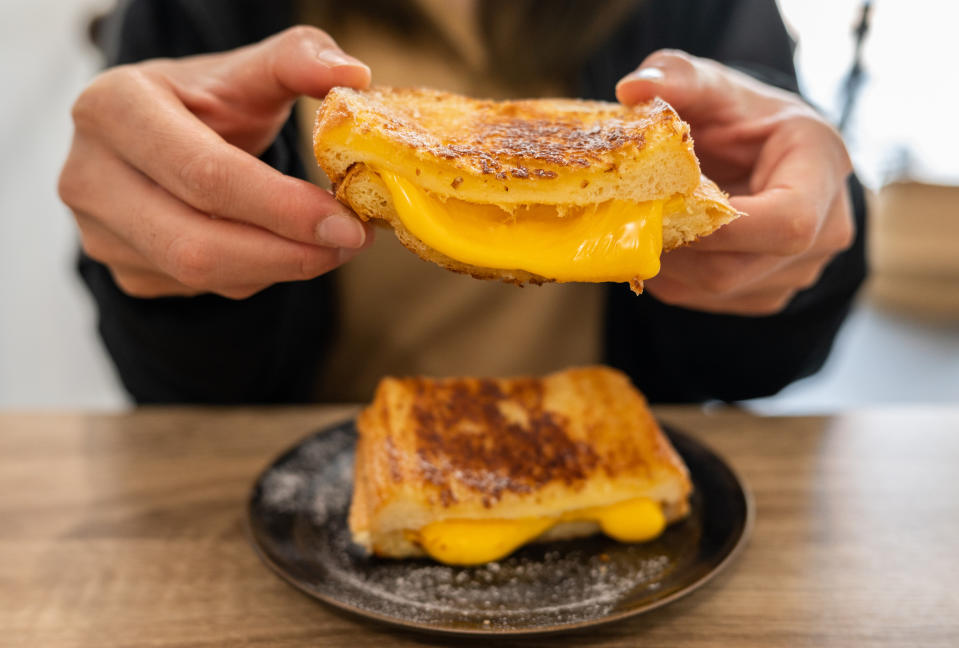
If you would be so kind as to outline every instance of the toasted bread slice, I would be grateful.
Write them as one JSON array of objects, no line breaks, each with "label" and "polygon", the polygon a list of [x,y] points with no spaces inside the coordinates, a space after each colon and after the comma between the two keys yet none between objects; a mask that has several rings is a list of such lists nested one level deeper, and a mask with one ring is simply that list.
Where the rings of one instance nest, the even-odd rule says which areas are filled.
[{"label": "toasted bread slice", "polygon": [[482,379],[385,378],[378,387],[373,403],[359,415],[353,499],[348,520],[355,541],[377,555],[395,557],[424,555],[423,531],[438,522],[496,523],[541,521],[533,536],[548,539],[592,534],[600,530],[594,512],[628,502],[647,501],[658,507],[667,524],[686,515],[692,486],[685,466],[655,422],[643,398],[622,373],[605,367],[587,367],[555,373],[542,378]]},{"label": "toasted bread slice", "polygon": [[[364,91],[336,88],[329,93],[318,111],[314,134],[314,150],[318,163],[332,181],[338,197],[366,220],[378,219],[391,226],[401,241],[425,260],[483,279],[495,278],[514,283],[577,280],[642,280],[642,272],[617,271],[608,277],[567,279],[562,271],[546,275],[532,267],[511,267],[507,264],[485,265],[463,255],[438,249],[410,231],[394,199],[396,195],[384,181],[386,175],[406,178],[455,220],[458,204],[491,206],[491,219],[511,218],[522,226],[528,206],[549,206],[557,219],[588,218],[594,208],[619,201],[639,206],[662,204],[662,249],[669,250],[715,231],[739,215],[716,185],[700,174],[688,127],[667,103],[658,99],[631,108],[604,102],[557,99],[502,101],[479,100],[426,89],[395,89],[382,87]],[[594,233],[600,239],[607,231]]]},{"label": "toasted bread slice", "polygon": [[559,99],[504,101],[481,100],[433,90],[379,87],[364,91],[334,87],[321,104],[314,129],[314,150],[318,163],[336,185],[357,161],[379,169],[414,176],[422,188],[441,198],[454,197],[468,202],[504,206],[524,204],[589,205],[616,198],[641,201],[660,199],[692,191],[699,182],[699,172],[688,127],[667,103],[659,99],[631,108],[605,102]]}]

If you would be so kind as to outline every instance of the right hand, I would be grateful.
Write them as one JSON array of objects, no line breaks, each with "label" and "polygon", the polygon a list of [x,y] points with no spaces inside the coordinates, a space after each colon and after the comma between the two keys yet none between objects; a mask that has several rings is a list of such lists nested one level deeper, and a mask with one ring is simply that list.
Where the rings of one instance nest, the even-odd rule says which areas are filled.
[{"label": "right hand", "polygon": [[370,68],[343,53],[329,36],[316,28],[296,27],[253,45],[229,52],[178,59],[164,59],[113,68],[99,75],[78,98],[72,110],[75,128],[71,149],[59,179],[59,194],[75,215],[86,254],[108,266],[119,288],[136,297],[182,296],[210,292],[237,299],[245,298],[277,282],[311,279],[341,265],[372,241],[372,230],[326,191],[310,183],[284,175],[257,159],[277,136],[298,96],[322,97],[334,86],[366,87],[370,80]]}]

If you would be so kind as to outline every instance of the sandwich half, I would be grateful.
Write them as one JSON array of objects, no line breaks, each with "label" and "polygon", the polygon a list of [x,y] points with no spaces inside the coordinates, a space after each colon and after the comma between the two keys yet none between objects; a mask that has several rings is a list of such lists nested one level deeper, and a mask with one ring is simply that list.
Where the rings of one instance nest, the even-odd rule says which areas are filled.
[{"label": "sandwich half", "polygon": [[601,532],[623,542],[639,542],[658,537],[668,524],[687,515],[692,487],[686,467],[659,428],[644,399],[623,373],[604,367],[586,367],[563,371],[540,378],[480,379],[383,378],[372,403],[359,415],[353,498],[348,518],[353,541],[375,555],[399,558],[427,555],[447,564],[479,564],[500,559],[528,542],[585,536]]},{"label": "sandwich half", "polygon": [[520,284],[554,281],[628,282],[639,292],[643,280],[658,273],[661,253],[706,236],[739,215],[721,190],[701,174],[688,127],[667,103],[658,99],[629,108],[615,103],[562,99],[503,101],[481,100],[433,90],[378,87],[363,91],[334,87],[318,109],[314,132],[314,152],[319,165],[334,184],[336,195],[362,218],[391,226],[402,243],[422,258],[458,272]]}]

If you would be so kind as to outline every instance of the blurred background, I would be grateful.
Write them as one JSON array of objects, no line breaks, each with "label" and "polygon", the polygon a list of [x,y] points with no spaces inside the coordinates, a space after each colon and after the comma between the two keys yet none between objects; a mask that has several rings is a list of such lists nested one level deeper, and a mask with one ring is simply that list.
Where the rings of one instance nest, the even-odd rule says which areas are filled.
[{"label": "blurred background", "polygon": [[[857,104],[846,122],[845,135],[861,178],[873,191],[869,241],[873,273],[822,372],[791,386],[777,396],[749,402],[748,406],[767,413],[808,413],[875,405],[956,403],[959,399],[959,187],[959,130],[954,125],[959,109],[959,89],[953,77],[954,26],[959,20],[959,5],[935,0],[873,1],[871,27],[862,50],[863,71]],[[0,113],[0,407],[117,409],[128,404],[98,339],[93,308],[73,270],[76,240],[72,218],[56,196],[56,178],[70,140],[69,107],[100,64],[85,34],[90,18],[112,6],[111,0],[5,0],[0,5],[0,65],[5,87]],[[842,118],[843,95],[854,51],[854,30],[861,12],[862,0],[780,0],[780,9],[798,42],[797,63],[805,95],[837,124]]]}]

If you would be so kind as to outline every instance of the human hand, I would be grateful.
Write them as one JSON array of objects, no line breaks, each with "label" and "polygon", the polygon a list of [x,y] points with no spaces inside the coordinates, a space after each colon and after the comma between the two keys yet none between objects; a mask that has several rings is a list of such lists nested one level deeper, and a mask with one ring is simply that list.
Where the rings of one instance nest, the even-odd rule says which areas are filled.
[{"label": "human hand", "polygon": [[646,288],[662,302],[699,310],[746,315],[764,315],[779,312],[799,290],[813,285],[830,259],[854,241],[854,226],[846,182],[852,166],[840,135],[796,95],[776,89],[713,61],[666,49],[651,54],[640,67],[617,84],[617,99],[629,105],[659,96],[673,105],[682,118],[689,123],[703,172],[731,194],[731,205],[746,214],[711,235],[664,255],[660,275],[645,282]]},{"label": "human hand", "polygon": [[231,298],[245,298],[276,282],[310,279],[345,263],[372,240],[372,231],[326,191],[307,182],[284,175],[256,158],[269,147],[288,117],[296,96],[323,97],[332,86],[366,87],[371,73],[364,64],[344,54],[330,37],[316,28],[296,27],[253,45],[224,53],[177,59],[161,59],[114,68],[99,75],[78,98],[72,110],[75,128],[71,149],[58,181],[60,197],[74,212],[86,254],[108,266],[121,290],[140,298],[213,292]]}]

